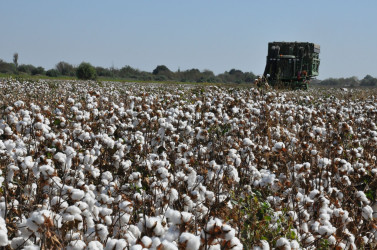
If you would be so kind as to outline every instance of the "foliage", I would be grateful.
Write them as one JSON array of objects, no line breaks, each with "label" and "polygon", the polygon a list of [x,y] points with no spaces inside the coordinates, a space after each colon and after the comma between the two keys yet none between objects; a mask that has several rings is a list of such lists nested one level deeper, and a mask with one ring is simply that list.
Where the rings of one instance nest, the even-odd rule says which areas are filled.
[{"label": "foliage", "polygon": [[19,57],[18,53],[14,53],[13,58],[13,62],[17,70],[18,66],[18,57]]},{"label": "foliage", "polygon": [[[290,249],[375,249],[377,241],[376,230],[377,149],[376,104],[377,89],[337,90],[320,88],[307,91],[279,91],[238,87],[192,86],[172,84],[128,84],[104,81],[98,83],[91,81],[22,81],[19,79],[0,79],[0,199],[0,246],[6,249],[93,249],[96,245],[101,249],[142,249]],[[241,73],[233,71],[229,75]]]},{"label": "foliage", "polygon": [[87,80],[92,80],[96,79],[97,75],[96,74],[96,70],[91,64],[86,62],[82,62],[78,67],[76,70],[76,75],[78,79]]},{"label": "foliage", "polygon": [[31,75],[41,75],[45,74],[45,69],[43,67],[39,66],[40,67],[37,67],[32,70],[31,71]]},{"label": "foliage", "polygon": [[[152,72],[142,71],[127,65],[119,69],[114,67],[106,68],[98,66],[94,68],[98,77],[110,79],[122,79],[136,81],[169,81],[186,82],[209,83],[234,83],[238,84],[243,83],[253,83],[256,77],[252,72],[242,72],[241,70],[231,69],[228,73],[227,71],[222,74],[215,75],[213,71],[206,69],[202,71],[196,68],[184,70],[184,71],[179,70],[175,72],[171,71],[166,65],[158,65]],[[76,68],[72,65],[63,61],[56,64],[55,69],[50,69],[46,71],[41,67],[36,67],[30,64],[25,64],[18,66],[18,71],[27,75],[41,75],[45,74],[50,77],[65,76],[76,76]],[[17,73],[14,63],[8,63],[0,60],[0,73],[4,73],[13,74]]]},{"label": "foliage", "polygon": [[376,86],[377,84],[377,78],[375,78],[370,75],[366,75],[362,80],[361,79],[360,86]]},{"label": "foliage", "polygon": [[55,69],[50,69],[46,71],[46,76],[53,77],[57,77],[59,74],[59,72]]},{"label": "foliage", "polygon": [[98,76],[103,77],[112,77],[113,75],[113,71],[112,73],[111,69],[109,69],[101,67],[97,67],[95,68]]},{"label": "foliage", "polygon": [[16,72],[16,68],[14,64],[12,63],[8,63],[0,59],[0,73],[5,73],[9,74],[14,73]]},{"label": "foliage", "polygon": [[67,76],[75,76],[75,68],[70,64],[66,62],[62,61],[58,63],[57,63],[55,67],[57,71],[58,71],[60,75]]},{"label": "foliage", "polygon": [[32,71],[36,69],[36,67],[30,64],[20,64],[22,65],[18,66],[18,71],[21,72],[31,75],[29,74],[32,74]]},{"label": "foliage", "polygon": [[371,75],[367,75],[361,80],[360,80],[356,77],[355,76],[347,78],[328,78],[323,80],[313,84],[317,85],[333,87],[373,87],[377,86],[377,78],[371,76]]}]

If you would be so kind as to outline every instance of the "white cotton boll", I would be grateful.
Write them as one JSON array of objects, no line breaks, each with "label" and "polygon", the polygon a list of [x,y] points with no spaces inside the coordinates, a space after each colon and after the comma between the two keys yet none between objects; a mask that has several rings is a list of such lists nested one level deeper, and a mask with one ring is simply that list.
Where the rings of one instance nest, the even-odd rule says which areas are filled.
[{"label": "white cotton boll", "polygon": [[39,170],[44,176],[49,177],[53,175],[55,171],[55,170],[52,166],[48,165],[43,165],[39,167]]},{"label": "white cotton boll", "polygon": [[95,225],[95,223],[92,217],[87,216],[86,218],[85,216],[85,221],[87,225],[88,228],[93,228]]},{"label": "white cotton boll", "polygon": [[304,237],[305,241],[305,243],[310,244],[314,242],[315,241],[315,237],[313,235],[309,234],[308,235],[305,239]]},{"label": "white cotton boll", "polygon": [[325,168],[329,165],[331,164],[331,160],[327,158],[322,158],[318,160],[318,166],[320,169]]},{"label": "white cotton boll", "polygon": [[45,220],[41,212],[33,212],[27,220],[26,224],[29,229],[35,232],[36,231],[38,230],[39,226],[43,224]]},{"label": "white cotton boll", "polygon": [[121,215],[119,220],[120,220],[121,227],[122,226],[127,225],[130,219],[130,216],[132,215],[125,213]]},{"label": "white cotton boll", "polygon": [[139,228],[138,227],[134,225],[130,225],[128,229],[132,234],[134,237],[135,238],[139,238],[141,236],[141,232]]},{"label": "white cotton boll", "polygon": [[158,247],[161,243],[161,241],[159,237],[152,237],[152,242],[151,249],[157,249]]},{"label": "white cotton boll", "polygon": [[179,242],[182,243],[186,243],[186,249],[191,250],[199,249],[200,245],[200,237],[198,236],[196,236],[190,233],[185,232],[183,233],[182,233],[179,239]]},{"label": "white cotton boll", "polygon": [[15,102],[14,105],[17,109],[18,108],[24,107],[24,102],[20,100],[19,100]]},{"label": "white cotton boll", "polygon": [[358,191],[356,194],[356,198],[357,198],[361,201],[366,204],[369,204],[370,202],[366,196],[366,194],[362,191]]},{"label": "white cotton boll", "polygon": [[220,244],[215,244],[217,245],[212,245],[207,249],[210,250],[221,250],[221,248]]},{"label": "white cotton boll", "polygon": [[337,244],[337,248],[340,249],[349,249],[347,248],[346,248],[346,244],[343,242],[341,242]]},{"label": "white cotton boll", "polygon": [[72,192],[71,197],[73,200],[80,200],[85,196],[85,192],[82,190],[78,189],[74,189]]},{"label": "white cotton boll", "polygon": [[8,126],[4,128],[4,133],[5,135],[9,135],[9,136],[13,134],[13,133],[10,127]]},{"label": "white cotton boll", "polygon": [[128,213],[132,213],[133,209],[132,207],[132,203],[128,201],[123,201],[119,204],[119,208],[123,211],[127,212]]},{"label": "white cotton boll", "polygon": [[96,230],[97,234],[101,241],[105,241],[107,237],[108,233],[108,231],[107,226],[106,226],[102,224],[96,224]]},{"label": "white cotton boll", "polygon": [[67,104],[68,103],[73,105],[75,101],[74,99],[69,97],[67,100]]},{"label": "white cotton boll", "polygon": [[143,249],[142,245],[138,244],[131,246],[130,250],[142,250]]},{"label": "white cotton boll", "polygon": [[21,247],[21,246],[30,245],[31,243],[31,241],[30,240],[26,240],[22,237],[16,237],[12,239],[10,245],[12,249],[17,249]]},{"label": "white cotton boll", "polygon": [[75,217],[75,215],[69,214],[63,214],[63,221],[65,222],[74,221]]},{"label": "white cotton boll", "polygon": [[243,245],[242,244],[238,238],[235,237],[230,240],[230,245],[232,250],[241,250],[243,249]]},{"label": "white cotton boll", "polygon": [[253,250],[270,250],[270,248],[269,243],[265,240],[260,240],[260,243],[259,241],[258,246],[253,246]]},{"label": "white cotton boll", "polygon": [[173,226],[175,225],[169,227],[169,228],[164,235],[163,239],[171,242],[176,241],[179,237],[180,233],[179,228],[178,226]]},{"label": "white cotton boll", "polygon": [[321,213],[320,216],[320,220],[323,221],[329,221],[330,219],[330,215],[326,213]]},{"label": "white cotton boll", "polygon": [[283,237],[281,238],[279,238],[276,243],[276,247],[282,247],[280,248],[285,247],[283,248],[287,250],[291,249],[291,246],[289,240]]},{"label": "white cotton boll", "polygon": [[89,242],[88,247],[87,245],[87,250],[103,250],[103,244],[98,241],[93,241]]},{"label": "white cotton boll", "polygon": [[166,240],[164,240],[161,244],[163,245],[163,249],[166,250],[178,250],[178,247],[173,243]]},{"label": "white cotton boll", "polygon": [[82,213],[81,212],[81,209],[76,206],[72,205],[73,206],[69,206],[65,211],[67,213],[69,213],[73,215],[78,214]]},{"label": "white cotton boll", "polygon": [[181,224],[181,215],[179,211],[168,208],[165,214],[166,218],[168,218],[170,222],[171,222],[176,225]]},{"label": "white cotton boll", "polygon": [[102,174],[102,179],[109,180],[107,181],[112,181],[113,180],[113,176],[112,176],[111,172],[107,171],[103,173]]},{"label": "white cotton boll", "polygon": [[73,240],[75,241],[71,241],[67,247],[67,250],[81,250],[85,249],[86,245],[84,241],[80,240]]},{"label": "white cotton boll", "polygon": [[235,237],[235,233],[236,233],[234,229],[231,226],[227,225],[223,225],[222,228],[222,230],[224,233],[225,234],[224,239],[228,241],[229,240],[233,239]]},{"label": "white cotton boll", "polygon": [[129,244],[125,239],[120,239],[116,242],[115,249],[116,250],[122,250],[127,249],[127,248]]},{"label": "white cotton boll", "polygon": [[104,220],[105,225],[109,226],[113,223],[112,222],[111,216],[105,216],[103,220]]},{"label": "white cotton boll", "polygon": [[51,198],[50,202],[51,206],[55,206],[55,205],[59,204],[64,201],[61,197],[55,196]]},{"label": "white cotton boll", "polygon": [[152,239],[150,237],[146,236],[144,236],[141,240],[142,243],[145,248],[150,248],[150,247],[152,244]]},{"label": "white cotton boll", "polygon": [[248,138],[244,138],[243,141],[243,145],[245,146],[249,146],[253,145],[252,141]]},{"label": "white cotton boll", "polygon": [[60,228],[62,227],[62,216],[58,214],[55,214],[52,219],[55,227]]},{"label": "white cotton boll", "polygon": [[99,213],[103,216],[111,215],[113,211],[112,209],[104,207],[102,207],[101,206],[100,211]]},{"label": "white cotton boll", "polygon": [[193,216],[191,213],[185,212],[181,212],[181,220],[185,223],[189,222],[189,220],[190,222]]},{"label": "white cotton boll", "polygon": [[367,206],[363,207],[362,211],[362,215],[364,219],[369,220],[373,220],[373,211],[372,206],[371,208],[368,204]]},{"label": "white cotton boll", "polygon": [[19,167],[16,166],[12,164],[11,164],[7,166],[8,171],[7,180],[10,182],[14,181],[13,180],[13,176],[14,178],[15,171],[19,171]]},{"label": "white cotton boll", "polygon": [[147,228],[155,228],[159,222],[159,218],[157,217],[147,217],[146,224]]},{"label": "white cotton boll", "polygon": [[28,156],[24,158],[24,164],[26,168],[30,169],[34,166],[34,162],[32,158],[32,156]]},{"label": "white cotton boll", "polygon": [[176,201],[177,199],[178,201],[179,196],[178,192],[175,188],[171,188],[169,194],[169,202],[172,203]]},{"label": "white cotton boll", "polygon": [[38,245],[30,244],[32,245],[27,245],[23,247],[23,250],[40,250],[40,247]]},{"label": "white cotton boll", "polygon": [[302,223],[300,227],[303,232],[308,232],[309,231],[308,226],[309,225],[305,222],[303,223]]},{"label": "white cotton boll", "polygon": [[336,243],[336,239],[332,234],[329,238],[328,236],[328,241],[330,245],[334,245]]},{"label": "white cotton boll", "polygon": [[0,216],[0,246],[5,246],[9,244],[7,232],[7,229],[5,221],[3,218],[3,217]]},{"label": "white cotton boll", "polygon": [[300,249],[300,245],[296,240],[292,240],[290,244],[291,249],[294,250],[299,250]]},{"label": "white cotton boll", "polygon": [[72,239],[70,240],[76,240],[80,239],[81,235],[82,234],[78,233],[69,232],[65,235],[65,239],[68,240]]},{"label": "white cotton boll", "polygon": [[61,152],[59,152],[54,155],[54,159],[58,161],[60,163],[64,164],[66,161],[67,156],[63,153]]},{"label": "white cotton boll", "polygon": [[332,225],[322,225],[324,226],[320,226],[318,229],[318,232],[319,234],[328,236],[334,233],[335,233],[336,229],[337,228],[330,226]]},{"label": "white cotton boll", "polygon": [[275,144],[272,150],[276,152],[276,151],[278,152],[285,148],[285,144],[282,142],[279,142],[275,143]]}]

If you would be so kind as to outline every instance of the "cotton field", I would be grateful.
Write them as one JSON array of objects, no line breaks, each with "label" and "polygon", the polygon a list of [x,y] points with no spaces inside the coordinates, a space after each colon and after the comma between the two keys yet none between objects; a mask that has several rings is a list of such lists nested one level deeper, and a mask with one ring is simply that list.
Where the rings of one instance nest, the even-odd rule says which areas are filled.
[{"label": "cotton field", "polygon": [[236,88],[209,86],[70,81],[42,81],[32,82],[7,79],[0,82],[0,245],[12,249],[133,249],[320,249],[377,249],[377,204],[376,200],[377,180],[377,90],[317,90],[289,92],[247,88]]}]

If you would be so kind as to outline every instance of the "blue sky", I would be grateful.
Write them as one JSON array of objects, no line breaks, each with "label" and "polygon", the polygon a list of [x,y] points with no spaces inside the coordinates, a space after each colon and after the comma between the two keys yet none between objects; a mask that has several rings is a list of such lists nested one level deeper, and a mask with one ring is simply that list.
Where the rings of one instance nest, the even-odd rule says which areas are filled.
[{"label": "blue sky", "polygon": [[321,46],[321,62],[319,79],[356,76],[362,79],[367,73],[377,78],[377,1],[323,0],[310,1],[300,0],[267,0],[263,1],[197,0],[186,1],[176,0],[141,0],[127,1],[72,0],[56,1],[51,0],[0,1],[0,22],[1,26],[0,47],[0,59],[10,62],[14,53],[19,52],[19,63],[52,68],[61,60],[77,65],[84,60],[98,66],[122,68],[125,64],[141,70],[151,71],[158,65],[165,65],[173,71],[195,68],[212,70],[217,74],[234,68],[262,75],[265,65],[268,41],[305,41],[317,43]]}]

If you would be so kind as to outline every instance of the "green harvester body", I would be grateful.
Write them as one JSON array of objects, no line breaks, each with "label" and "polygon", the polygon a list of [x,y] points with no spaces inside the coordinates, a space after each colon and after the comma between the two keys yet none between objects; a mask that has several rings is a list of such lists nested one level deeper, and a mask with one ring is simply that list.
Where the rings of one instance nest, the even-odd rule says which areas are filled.
[{"label": "green harvester body", "polygon": [[264,77],[272,87],[277,87],[297,89],[307,89],[311,78],[317,77],[320,62],[319,58],[320,46],[313,43],[303,42],[270,42],[268,45],[268,50],[267,61],[264,73]]}]

